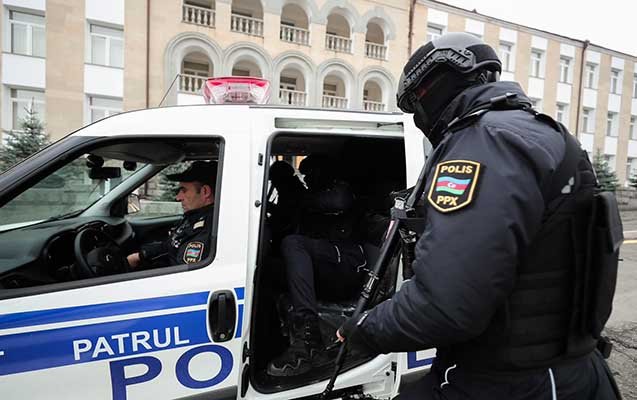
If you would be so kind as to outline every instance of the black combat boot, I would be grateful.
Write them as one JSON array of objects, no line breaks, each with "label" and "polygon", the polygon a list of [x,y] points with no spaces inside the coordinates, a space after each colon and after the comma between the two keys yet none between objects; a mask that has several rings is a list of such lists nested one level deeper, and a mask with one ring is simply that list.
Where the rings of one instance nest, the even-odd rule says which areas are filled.
[{"label": "black combat boot", "polygon": [[267,374],[274,376],[297,376],[306,373],[312,369],[313,362],[323,350],[323,346],[318,323],[318,317],[314,315],[301,315],[295,314],[292,318],[292,325],[290,335],[290,344],[289,348],[269,363],[267,367]]}]

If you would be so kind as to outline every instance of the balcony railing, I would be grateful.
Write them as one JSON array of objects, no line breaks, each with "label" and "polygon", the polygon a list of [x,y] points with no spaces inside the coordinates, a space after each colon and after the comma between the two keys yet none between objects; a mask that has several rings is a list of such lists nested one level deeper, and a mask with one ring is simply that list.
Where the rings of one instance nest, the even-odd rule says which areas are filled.
[{"label": "balcony railing", "polygon": [[323,95],[322,100],[322,108],[329,108],[346,109],[348,105],[348,99],[344,97],[325,95]]},{"label": "balcony railing", "polygon": [[182,21],[184,22],[213,28],[215,25],[215,10],[210,9],[191,5],[184,4],[182,10]]},{"label": "balcony railing", "polygon": [[262,19],[247,17],[235,14],[231,14],[231,30],[235,32],[243,33],[248,35],[259,36],[263,36],[263,21]]},{"label": "balcony railing", "polygon": [[280,34],[280,39],[287,42],[295,43],[305,45],[309,45],[309,30],[301,28],[294,27],[283,25],[281,25]]},{"label": "balcony railing", "polygon": [[385,104],[381,102],[366,100],[363,101],[364,110],[369,111],[384,111],[385,109]]},{"label": "balcony railing", "polygon": [[325,44],[327,49],[336,51],[340,52],[351,53],[351,48],[352,40],[349,38],[331,34],[326,34],[326,40]]},{"label": "balcony railing", "polygon": [[365,53],[366,57],[376,59],[382,60],[386,60],[387,46],[375,43],[369,42],[365,42]]},{"label": "balcony railing", "polygon": [[186,74],[180,74],[180,85],[179,87],[180,91],[190,93],[199,93],[207,78],[199,76]]},{"label": "balcony railing", "polygon": [[291,105],[296,106],[306,106],[306,101],[307,95],[304,91],[300,91],[284,89],[280,89],[279,96],[279,100],[281,104]]}]

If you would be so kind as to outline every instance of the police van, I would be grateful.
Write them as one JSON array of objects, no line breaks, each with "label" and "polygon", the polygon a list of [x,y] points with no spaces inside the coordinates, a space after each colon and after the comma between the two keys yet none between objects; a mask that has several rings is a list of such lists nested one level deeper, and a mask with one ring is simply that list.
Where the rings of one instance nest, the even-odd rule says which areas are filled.
[{"label": "police van", "polygon": [[[204,89],[208,104],[157,108],[121,113],[82,128],[0,175],[0,397],[4,399],[174,399],[178,398],[251,399],[318,398],[333,371],[331,366],[296,377],[271,377],[265,371],[267,363],[287,346],[273,290],[277,260],[268,242],[268,204],[271,191],[267,170],[276,159],[294,161],[311,154],[330,155],[339,161],[339,171],[360,198],[373,198],[414,185],[424,162],[426,141],[409,118],[401,114],[290,108],[255,104],[226,104],[235,101],[259,103],[269,96],[269,83],[256,79],[227,79],[209,79]],[[205,258],[183,259],[181,264],[142,270],[129,269],[124,259],[143,243],[165,239],[167,231],[181,220],[181,212],[162,174],[179,169],[197,160],[218,162],[212,223]],[[418,352],[381,355],[372,358],[350,353],[330,398],[391,398],[403,383],[427,371],[436,352],[432,349]],[[352,311],[357,298],[349,302],[320,304],[321,329],[326,343],[332,342],[336,328]],[[399,289],[402,278],[400,261],[394,260],[374,301],[383,301]],[[368,264],[373,262],[375,244],[365,244]]]}]

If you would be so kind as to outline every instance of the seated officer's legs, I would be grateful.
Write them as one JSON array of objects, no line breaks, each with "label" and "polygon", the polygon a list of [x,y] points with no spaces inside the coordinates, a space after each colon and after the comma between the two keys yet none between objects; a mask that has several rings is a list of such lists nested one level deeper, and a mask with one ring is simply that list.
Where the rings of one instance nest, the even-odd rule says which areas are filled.
[{"label": "seated officer's legs", "polygon": [[335,245],[324,239],[314,239],[301,235],[289,235],[283,239],[281,249],[284,260],[290,296],[294,310],[290,338],[291,342],[288,350],[268,364],[268,373],[277,376],[292,376],[304,373],[311,369],[313,359],[323,348],[318,322],[317,303],[317,288],[323,293],[351,293],[356,287],[360,288],[360,275],[356,272],[358,266],[364,264],[364,256],[359,247],[354,245]]}]

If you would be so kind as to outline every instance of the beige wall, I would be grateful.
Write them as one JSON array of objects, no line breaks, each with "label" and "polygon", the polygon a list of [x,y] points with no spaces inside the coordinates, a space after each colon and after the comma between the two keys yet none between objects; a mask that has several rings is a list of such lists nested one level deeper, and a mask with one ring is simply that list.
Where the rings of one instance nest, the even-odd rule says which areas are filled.
[{"label": "beige wall", "polygon": [[143,108],[147,107],[146,100],[146,9],[147,0],[127,0],[125,3],[125,12],[124,41],[125,45],[124,64],[124,97],[123,101],[124,110],[130,110]]},{"label": "beige wall", "polygon": [[624,71],[623,72],[623,82],[621,100],[621,104],[619,120],[619,129],[617,153],[617,176],[620,182],[630,178],[626,176],[626,162],[628,154],[629,129],[632,103],[633,86],[634,62],[626,62]]},{"label": "beige wall", "polygon": [[569,119],[569,129],[572,134],[577,136],[578,132],[577,126],[581,129],[579,119],[581,119],[581,107],[579,107],[580,100],[579,97],[579,92],[581,83],[582,59],[583,52],[582,48],[575,48],[575,56],[573,62],[573,76],[571,98],[571,103]]},{"label": "beige wall", "polygon": [[601,59],[597,91],[597,106],[595,111],[596,115],[596,120],[593,152],[595,153],[599,150],[604,155],[604,150],[607,124],[608,102],[610,86],[610,70],[611,56],[608,54],[602,54]]},{"label": "beige wall", "polygon": [[46,126],[47,132],[52,139],[57,139],[83,126],[84,101],[83,82],[84,71],[85,27],[86,22],[85,15],[85,0],[47,0],[46,21],[46,52],[47,56],[46,67]]},{"label": "beige wall", "polygon": [[517,35],[516,54],[515,78],[526,92],[528,89],[528,85],[530,62],[531,39],[531,35],[525,32],[518,31]]},{"label": "beige wall", "polygon": [[543,112],[548,115],[554,117],[556,116],[557,86],[559,79],[560,47],[560,43],[554,40],[549,39],[546,54],[544,85]]}]

